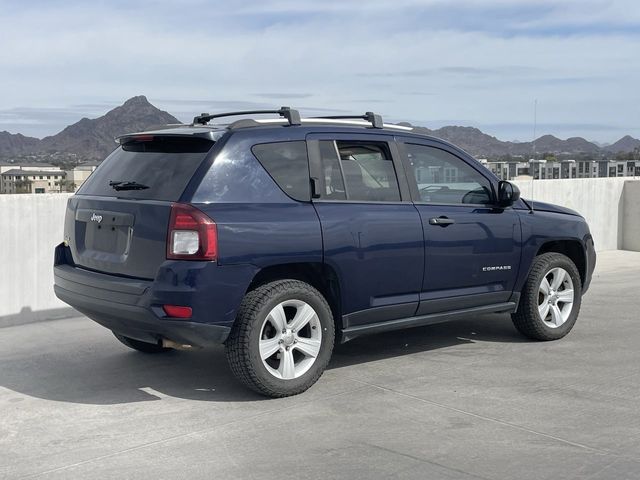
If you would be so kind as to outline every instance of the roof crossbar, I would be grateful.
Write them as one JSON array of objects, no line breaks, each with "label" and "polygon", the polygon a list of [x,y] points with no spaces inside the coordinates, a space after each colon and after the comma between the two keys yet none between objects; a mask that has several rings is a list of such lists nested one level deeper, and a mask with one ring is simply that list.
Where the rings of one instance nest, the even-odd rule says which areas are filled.
[{"label": "roof crossbar", "polygon": [[202,113],[201,115],[194,117],[193,125],[206,125],[211,119],[233,116],[238,116],[262,114],[277,114],[287,120],[290,125],[300,125],[302,124],[300,115],[298,111],[286,106],[284,106],[277,110],[264,110],[242,111],[230,112],[215,114]]},{"label": "roof crossbar", "polygon": [[326,116],[314,117],[312,118],[327,119],[362,119],[370,122],[373,128],[380,129],[384,128],[382,116],[373,112],[367,112],[363,115],[348,115]]}]

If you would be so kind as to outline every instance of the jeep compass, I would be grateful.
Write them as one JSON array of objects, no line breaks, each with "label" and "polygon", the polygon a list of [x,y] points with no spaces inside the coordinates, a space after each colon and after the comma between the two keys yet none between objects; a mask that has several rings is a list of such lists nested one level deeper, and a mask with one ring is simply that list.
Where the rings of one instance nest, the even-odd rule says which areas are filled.
[{"label": "jeep compass", "polygon": [[[585,219],[567,208],[521,199],[517,186],[499,179],[467,153],[445,141],[413,132],[413,128],[383,123],[381,116],[368,112],[363,116],[302,118],[297,111],[283,106],[280,110],[198,115],[190,125],[176,125],[118,137],[118,146],[67,202],[63,241],[55,250],[55,292],[59,298],[108,329],[126,346],[148,354],[224,344],[231,370],[242,383],[263,395],[278,397],[301,393],[317,381],[329,363],[334,345],[362,335],[443,322],[487,312],[509,312],[518,331],[534,340],[562,339],[574,326],[595,265],[594,243]],[[227,124],[217,119],[243,117]]]}]

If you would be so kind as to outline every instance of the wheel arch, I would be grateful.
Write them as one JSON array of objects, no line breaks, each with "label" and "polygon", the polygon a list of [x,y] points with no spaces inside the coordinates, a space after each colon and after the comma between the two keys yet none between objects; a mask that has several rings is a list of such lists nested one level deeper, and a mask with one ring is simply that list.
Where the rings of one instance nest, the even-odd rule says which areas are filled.
[{"label": "wheel arch", "polygon": [[581,281],[581,285],[584,287],[587,276],[587,265],[586,252],[584,247],[580,241],[576,239],[564,239],[560,240],[553,240],[545,242],[541,245],[536,253],[536,256],[546,253],[559,253],[569,257],[576,266],[580,275]]},{"label": "wheel arch", "polygon": [[340,283],[338,276],[334,269],[329,265],[319,262],[307,262],[303,263],[289,263],[272,265],[261,268],[254,276],[246,291],[246,293],[260,286],[273,281],[285,279],[293,279],[302,281],[309,284],[318,290],[325,298],[329,304],[333,314],[336,333],[340,332],[342,328],[342,309]]}]

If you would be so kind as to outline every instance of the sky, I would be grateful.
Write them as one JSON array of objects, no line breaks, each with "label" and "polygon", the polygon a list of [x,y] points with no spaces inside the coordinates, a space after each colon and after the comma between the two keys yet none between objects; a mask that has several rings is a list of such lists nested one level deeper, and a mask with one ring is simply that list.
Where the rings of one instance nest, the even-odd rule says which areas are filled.
[{"label": "sky", "polygon": [[640,138],[640,4],[635,0],[316,0],[242,0],[230,1],[196,0],[90,1],[58,0],[0,1],[0,130],[39,137],[54,134],[83,117],[97,117],[135,95],[145,95],[153,104],[186,121],[198,113],[243,108],[293,106],[305,113],[374,111],[390,121],[406,121],[431,128],[454,124],[477,127],[503,140],[530,141],[534,134],[534,109],[537,113],[536,135],[577,136],[608,144],[627,134]]}]

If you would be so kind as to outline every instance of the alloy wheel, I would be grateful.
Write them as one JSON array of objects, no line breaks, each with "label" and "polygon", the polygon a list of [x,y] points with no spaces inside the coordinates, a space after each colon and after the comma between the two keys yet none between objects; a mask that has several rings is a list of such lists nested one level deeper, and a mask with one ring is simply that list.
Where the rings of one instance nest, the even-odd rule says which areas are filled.
[{"label": "alloy wheel", "polygon": [[287,380],[298,378],[308,371],[315,362],[320,352],[322,340],[322,334],[320,320],[315,310],[307,303],[300,300],[292,299],[281,302],[270,311],[262,325],[259,343],[259,350],[261,359],[268,372],[276,378]]},{"label": "alloy wheel", "polygon": [[564,324],[568,319],[573,309],[574,297],[574,293],[573,282],[568,272],[562,268],[557,267],[550,270],[543,278],[539,287],[538,300],[538,312],[541,319],[549,328],[557,328]]}]

